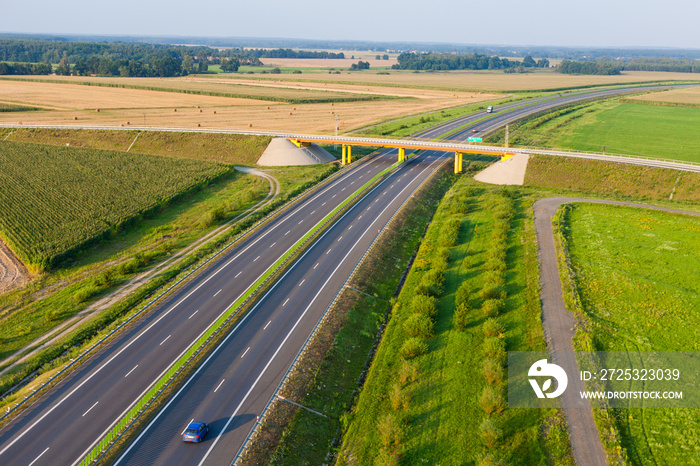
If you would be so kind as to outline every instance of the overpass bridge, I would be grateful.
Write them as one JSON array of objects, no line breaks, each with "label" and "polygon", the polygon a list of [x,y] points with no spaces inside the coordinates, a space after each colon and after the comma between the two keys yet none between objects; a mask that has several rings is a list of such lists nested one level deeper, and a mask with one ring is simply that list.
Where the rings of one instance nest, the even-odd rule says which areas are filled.
[{"label": "overpass bridge", "polygon": [[468,153],[493,155],[500,156],[504,160],[516,154],[516,152],[503,147],[479,146],[456,142],[442,142],[418,139],[388,139],[341,136],[301,135],[289,135],[283,136],[299,147],[307,146],[312,143],[331,144],[342,144],[342,166],[352,162],[352,146],[364,146],[390,148],[398,148],[398,162],[406,161],[406,149],[413,150],[429,150],[443,152],[454,152],[454,173],[462,173],[463,154]]}]

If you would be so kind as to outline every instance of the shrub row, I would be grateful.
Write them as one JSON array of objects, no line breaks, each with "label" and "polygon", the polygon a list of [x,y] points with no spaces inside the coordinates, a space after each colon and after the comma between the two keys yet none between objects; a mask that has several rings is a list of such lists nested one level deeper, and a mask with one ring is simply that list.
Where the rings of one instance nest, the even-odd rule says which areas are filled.
[{"label": "shrub row", "polygon": [[502,464],[503,455],[500,448],[503,435],[502,420],[499,415],[506,409],[505,390],[505,367],[507,359],[507,352],[505,340],[505,327],[496,318],[505,311],[507,294],[505,289],[507,265],[508,232],[515,213],[514,205],[509,192],[504,190],[494,201],[492,208],[494,220],[490,247],[486,254],[486,261],[484,265],[486,272],[483,276],[483,286],[478,295],[483,300],[482,311],[487,319],[482,326],[485,338],[483,344],[484,361],[482,373],[487,383],[480,397],[480,405],[486,415],[480,425],[480,432],[486,452],[480,461],[480,465]]}]

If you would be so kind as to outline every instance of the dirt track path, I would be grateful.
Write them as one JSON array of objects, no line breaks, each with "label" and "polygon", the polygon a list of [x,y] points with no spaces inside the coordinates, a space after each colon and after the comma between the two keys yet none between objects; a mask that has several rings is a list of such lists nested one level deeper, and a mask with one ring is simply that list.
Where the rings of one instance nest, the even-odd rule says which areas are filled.
[{"label": "dirt track path", "polygon": [[[575,321],[574,314],[565,308],[558,268],[553,234],[552,217],[562,204],[577,202],[608,204],[642,208],[698,216],[700,213],[627,202],[578,198],[557,198],[543,198],[534,204],[535,227],[537,236],[540,265],[542,310],[544,331],[548,349],[554,363],[576,368],[572,339],[574,335]],[[574,396],[583,388],[580,379],[569,380],[569,388],[562,396],[562,402],[570,433],[572,451],[577,464],[581,466],[602,466],[608,463],[592,413],[589,402]]]},{"label": "dirt track path", "polygon": [[8,291],[14,288],[22,286],[29,281],[29,274],[27,269],[21,261],[16,256],[4,242],[0,239],[0,294]]}]

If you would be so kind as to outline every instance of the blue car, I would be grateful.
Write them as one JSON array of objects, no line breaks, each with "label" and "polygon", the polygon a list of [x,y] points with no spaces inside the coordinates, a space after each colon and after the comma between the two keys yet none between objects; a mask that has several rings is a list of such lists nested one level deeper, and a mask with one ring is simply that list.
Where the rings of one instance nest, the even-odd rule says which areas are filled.
[{"label": "blue car", "polygon": [[183,432],[183,442],[194,442],[198,443],[202,441],[206,435],[209,428],[208,424],[199,422],[191,422],[188,426]]}]

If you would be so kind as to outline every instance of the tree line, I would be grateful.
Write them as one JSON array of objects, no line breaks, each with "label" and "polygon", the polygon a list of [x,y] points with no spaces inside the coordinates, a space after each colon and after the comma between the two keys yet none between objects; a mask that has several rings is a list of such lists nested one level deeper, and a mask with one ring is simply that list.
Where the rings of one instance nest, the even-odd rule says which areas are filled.
[{"label": "tree line", "polygon": [[623,71],[649,71],[695,73],[700,72],[700,63],[696,60],[671,58],[665,57],[658,57],[654,58],[638,58],[615,60],[608,58],[601,58],[594,61],[578,61],[564,60],[557,67],[557,72],[569,74],[619,75]]},{"label": "tree line", "polygon": [[29,39],[0,39],[0,75],[52,74],[52,64],[56,64],[55,73],[59,75],[72,75],[85,76],[90,75],[136,77],[169,77],[208,72],[209,65],[220,64],[223,72],[236,72],[241,65],[262,66],[261,58],[344,58],[344,54],[321,51],[296,51],[289,49],[266,50],[262,49],[216,49],[204,46],[178,46],[159,44],[113,42],[96,42],[35,40]]},{"label": "tree line", "polygon": [[529,68],[534,68],[539,67],[544,68],[549,66],[549,62],[546,58],[535,61],[530,55],[526,56],[522,62],[494,56],[481,55],[476,53],[467,55],[440,53],[422,53],[404,52],[397,57],[398,63],[391,67],[395,69],[418,70],[467,70],[504,69],[520,67]]}]

